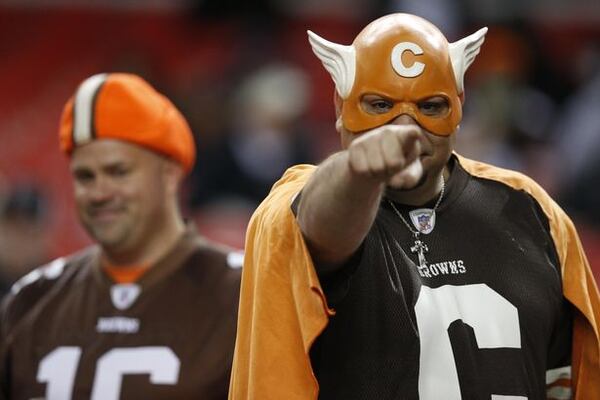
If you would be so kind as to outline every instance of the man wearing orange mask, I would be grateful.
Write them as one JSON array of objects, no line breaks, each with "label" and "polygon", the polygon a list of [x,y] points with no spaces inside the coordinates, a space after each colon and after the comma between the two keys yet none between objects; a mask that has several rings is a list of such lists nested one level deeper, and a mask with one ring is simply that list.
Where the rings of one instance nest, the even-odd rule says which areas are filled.
[{"label": "man wearing orange mask", "polygon": [[234,341],[240,277],[240,255],[204,240],[182,217],[178,203],[178,190],[181,182],[196,160],[192,133],[184,118],[171,102],[136,75],[113,73],[95,75],[85,80],[64,108],[60,129],[61,148],[69,157],[77,209],[82,224],[97,244],[35,270],[16,283],[2,305],[0,332],[0,399],[93,399],[97,400],[138,399],[225,399],[227,395]]},{"label": "man wearing orange mask", "polygon": [[301,165],[288,170],[253,216],[248,230],[230,399],[380,399],[600,399],[599,325],[600,305],[598,291],[572,222],[536,183],[523,175],[466,159],[452,151],[462,114],[463,76],[482,46],[486,28],[451,44],[435,26],[416,16],[394,13],[370,23],[348,47],[331,42],[309,32],[311,47],[335,80],[336,126],[343,149],[317,166]]}]

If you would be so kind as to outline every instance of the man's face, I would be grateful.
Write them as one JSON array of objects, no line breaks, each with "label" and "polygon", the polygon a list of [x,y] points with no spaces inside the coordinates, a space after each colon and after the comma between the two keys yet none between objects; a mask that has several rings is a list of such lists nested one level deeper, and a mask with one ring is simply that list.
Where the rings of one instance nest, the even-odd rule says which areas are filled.
[{"label": "man's face", "polygon": [[167,212],[167,201],[170,195],[170,185],[166,184],[165,165],[168,161],[159,155],[136,145],[117,140],[105,139],[93,141],[76,149],[71,157],[71,171],[73,179],[75,199],[80,220],[87,231],[96,241],[109,251],[124,252],[141,248],[146,240],[152,235],[153,230],[158,229]]},{"label": "man's face", "polygon": [[[454,132],[462,116],[462,108],[449,53],[448,41],[437,28],[422,18],[406,14],[393,14],[378,19],[365,27],[354,40],[353,47],[356,52],[356,74],[352,89],[343,102],[341,113],[345,128],[351,131],[358,132],[386,124],[394,118],[403,114],[408,114],[427,130],[441,136],[447,136]],[[387,105],[384,113],[366,111],[364,104],[364,97],[376,94],[386,99]],[[444,112],[433,113],[425,106],[432,97],[444,102]]]},{"label": "man's face", "polygon": [[[419,185],[423,188],[438,185],[437,178],[449,159],[455,144],[455,135],[443,136],[433,134],[419,125],[414,118],[406,114],[402,114],[390,121],[390,124],[401,125],[409,125],[417,129],[421,135],[421,153],[420,158],[424,172],[424,177]],[[393,107],[393,100],[377,95],[369,94],[361,98],[360,106],[366,114],[383,115],[390,112]],[[445,98],[436,96],[425,99],[419,105],[422,113],[426,113],[433,118],[447,113],[448,105]],[[340,110],[341,100],[337,95],[335,100],[337,117],[336,128],[340,135],[342,147],[346,149],[350,146],[351,142],[359,137],[367,131],[357,133],[348,131],[343,124]]]}]

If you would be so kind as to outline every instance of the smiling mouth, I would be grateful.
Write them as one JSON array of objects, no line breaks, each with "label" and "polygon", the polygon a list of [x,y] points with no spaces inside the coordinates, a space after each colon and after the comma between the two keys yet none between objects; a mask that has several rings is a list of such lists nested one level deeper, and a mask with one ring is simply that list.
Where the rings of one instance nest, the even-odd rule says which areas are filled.
[{"label": "smiling mouth", "polygon": [[88,212],[88,214],[91,219],[100,221],[107,220],[111,220],[119,216],[122,212],[121,210],[92,210]]}]

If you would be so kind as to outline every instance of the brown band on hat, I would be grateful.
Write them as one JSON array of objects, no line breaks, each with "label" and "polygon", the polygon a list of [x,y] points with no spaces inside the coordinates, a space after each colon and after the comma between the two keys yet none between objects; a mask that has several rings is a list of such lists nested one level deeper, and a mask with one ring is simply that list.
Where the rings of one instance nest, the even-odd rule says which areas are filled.
[{"label": "brown band on hat", "polygon": [[96,117],[97,107],[96,107],[98,96],[100,93],[103,87],[106,82],[106,80],[105,79],[95,92],[93,96],[91,107],[91,117],[90,126],[91,136],[93,140],[97,137],[96,130]]},{"label": "brown band on hat", "polygon": [[85,80],[79,87],[74,97],[73,112],[73,119],[72,140],[75,145],[80,145],[88,142],[96,138],[95,113],[97,97],[102,87],[108,78],[108,74],[97,74]]}]

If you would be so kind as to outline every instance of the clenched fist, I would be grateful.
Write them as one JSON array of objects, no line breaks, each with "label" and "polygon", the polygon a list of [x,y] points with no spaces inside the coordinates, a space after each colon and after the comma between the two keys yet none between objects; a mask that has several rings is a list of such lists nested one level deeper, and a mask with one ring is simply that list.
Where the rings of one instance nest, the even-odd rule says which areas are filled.
[{"label": "clenched fist", "polygon": [[379,181],[397,189],[409,189],[417,185],[423,174],[423,167],[419,158],[421,151],[420,134],[417,127],[408,125],[383,125],[366,133],[352,141],[348,147],[348,160],[351,171],[357,175]]}]

